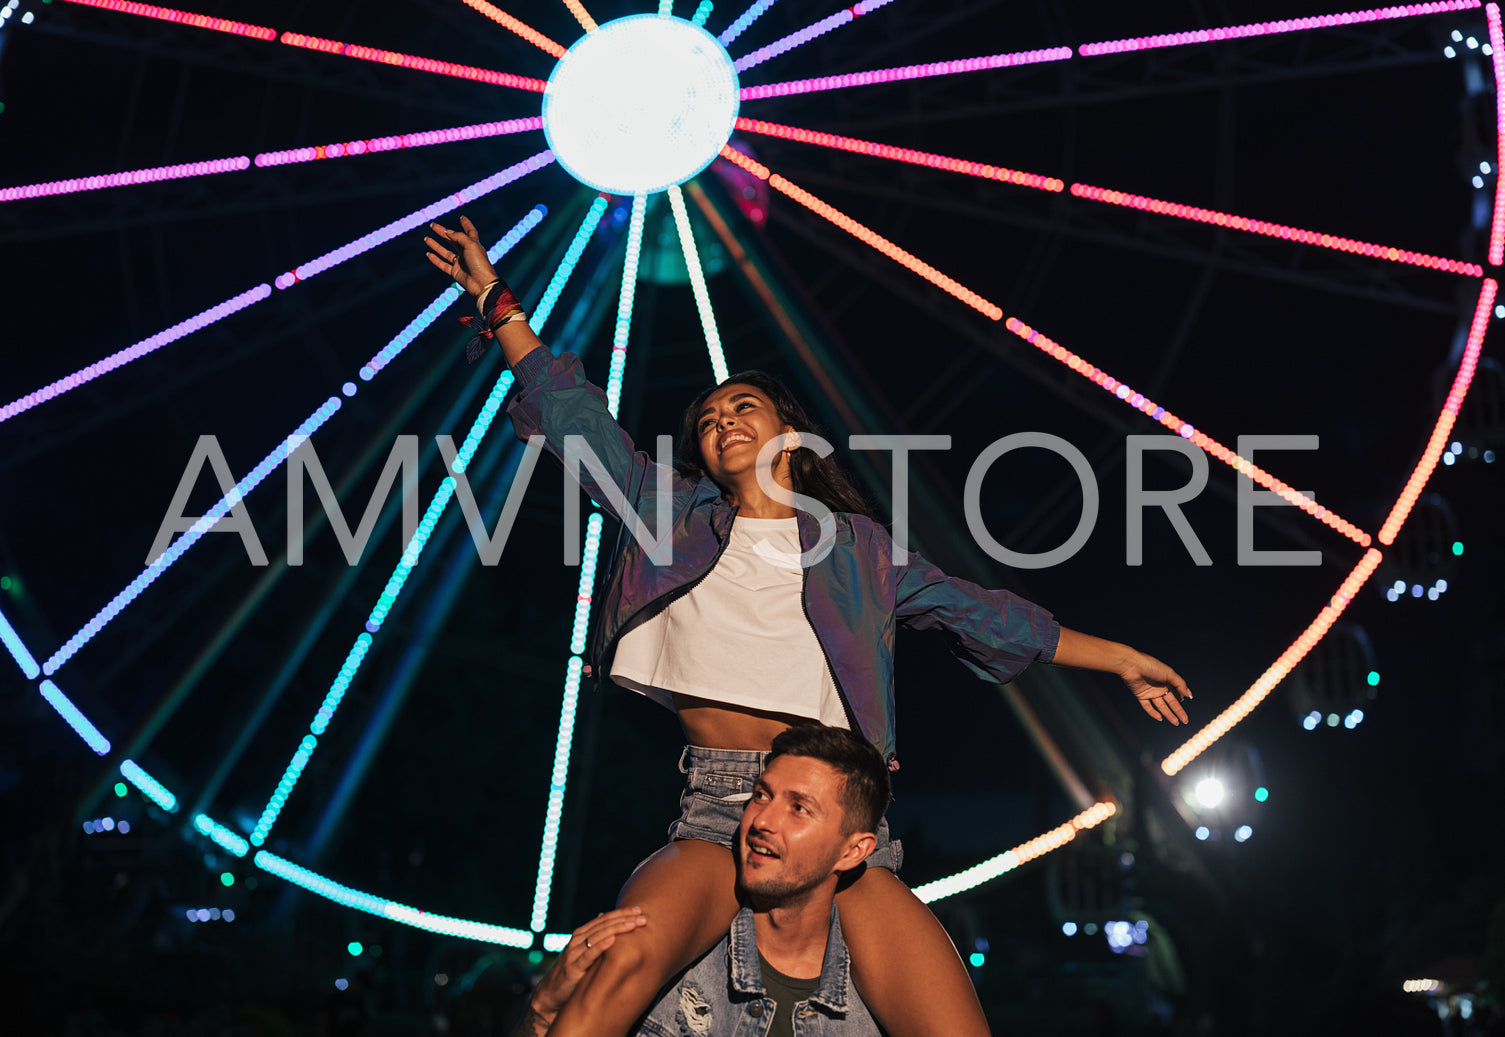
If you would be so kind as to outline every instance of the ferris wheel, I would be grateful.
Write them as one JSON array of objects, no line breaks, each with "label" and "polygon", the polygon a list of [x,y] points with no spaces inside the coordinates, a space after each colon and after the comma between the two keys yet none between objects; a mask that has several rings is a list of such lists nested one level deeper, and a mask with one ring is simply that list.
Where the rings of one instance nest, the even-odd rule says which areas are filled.
[{"label": "ferris wheel", "polygon": [[[210,120],[224,151],[133,165],[123,137],[117,161],[17,183],[17,169],[52,169],[70,154],[15,161],[0,190],[0,239],[30,258],[67,249],[69,235],[118,233],[120,227],[183,227],[189,253],[121,233],[118,277],[169,280],[190,263],[201,283],[226,270],[214,297],[157,300],[176,316],[154,333],[123,343],[108,326],[74,337],[66,363],[33,346],[5,381],[0,432],[13,435],[13,495],[47,493],[20,478],[64,450],[102,450],[113,426],[147,400],[186,390],[207,410],[279,421],[287,432],[233,468],[206,444],[190,463],[214,469],[223,492],[154,547],[145,565],[101,549],[84,573],[37,558],[26,570],[38,607],[0,607],[0,636],[31,687],[121,779],[218,849],[324,898],[410,926],[520,948],[562,948],[566,920],[551,914],[603,520],[592,513],[584,531],[570,640],[557,646],[561,686],[550,770],[518,795],[545,799],[529,917],[469,920],[393,899],[360,875],[328,876],[268,843],[356,681],[405,594],[451,599],[464,572],[419,576],[432,537],[456,537],[512,504],[522,452],[488,444],[512,375],[485,371],[448,410],[464,429],[444,458],[446,477],[419,508],[398,557],[383,559],[384,577],[357,617],[348,610],[353,574],[301,635],[273,650],[287,658],[204,789],[169,780],[154,739],[231,643],[256,637],[257,615],[289,570],[279,566],[243,586],[234,617],[203,630],[194,611],[224,565],[196,560],[212,527],[245,529],[244,503],[281,467],[346,423],[359,443],[380,443],[385,412],[418,406],[418,394],[385,389],[416,343],[464,294],[375,278],[373,261],[430,223],[482,202],[506,216],[490,256],[528,256],[530,323],[548,342],[578,342],[603,319],[613,330],[605,390],[614,415],[632,393],[627,359],[640,321],[638,286],[656,276],[688,283],[704,348],[693,381],[720,380],[744,361],[708,284],[708,268],[736,270],[845,427],[871,427],[842,370],[789,315],[792,291],[749,242],[776,206],[812,242],[836,241],[904,307],[935,309],[973,341],[1010,342],[1014,362],[1081,378],[1098,403],[1237,471],[1323,527],[1348,555],[1348,571],[1324,600],[1297,603],[1304,628],[1160,766],[1173,776],[1235,728],[1331,630],[1378,569],[1447,450],[1497,305],[1494,269],[1505,257],[1500,120],[1478,175],[1477,255],[1454,257],[1383,234],[1367,241],[1276,212],[1229,211],[1042,167],[1027,169],[828,131],[825,110],[843,127],[915,125],[985,101],[994,113],[1035,105],[1014,79],[1059,66],[1098,76],[1103,94],[1159,90],[1190,73],[1176,60],[1269,39],[1312,40],[1304,60],[1376,64],[1416,60],[1385,35],[1427,26],[1441,40],[1430,60],[1469,62],[1475,92],[1490,103],[1505,58],[1498,4],[1450,0],[988,52],[978,31],[979,53],[936,53],[921,63],[885,64],[884,54],[922,52],[926,32],[945,28],[952,43],[983,4],[917,14],[902,0],[865,0],[789,30],[770,31],[772,0],[728,7],[682,0],[596,22],[589,4],[566,0],[569,33],[546,34],[486,0],[424,4],[415,12],[414,49],[442,53],[454,35],[510,71],[362,43],[359,3],[306,25],[300,4],[276,27],[128,0],[12,0],[0,16],[0,48],[22,33],[216,65],[265,93],[255,128],[223,117],[235,103],[196,95],[184,70],[171,111],[144,113],[130,136],[170,153],[186,119]],[[1411,290],[1388,272],[1428,271],[1467,297],[1449,386],[1422,451],[1377,527],[1350,520],[1233,450],[1194,400],[1168,399],[1049,325],[941,252],[908,241],[925,235],[902,213],[894,230],[879,219],[947,175],[937,211],[959,237],[980,221],[1050,221],[1008,209],[1009,199],[1037,195],[1053,207],[1142,213],[1146,231],[1093,227],[1090,234],[1184,250],[1159,228],[1191,223],[1344,261],[1333,290],[1395,296]],[[236,823],[217,813],[216,796],[251,737],[294,684],[319,684],[258,816]],[[1114,801],[1090,797],[1052,829],[915,891],[928,902],[954,895],[1062,846],[1116,814]],[[156,678],[129,624],[190,631],[200,647],[175,680]],[[297,86],[313,79],[332,94],[363,99],[342,138],[315,140],[299,130],[339,118],[298,108]],[[404,316],[357,358],[324,342],[356,306]],[[267,347],[303,337],[314,359],[258,372],[240,396],[230,390]],[[150,709],[112,709],[105,676],[155,684]],[[90,507],[131,508],[132,488],[112,459]],[[382,107],[456,115],[423,128],[383,123]],[[852,180],[780,160],[801,152],[840,157]],[[230,259],[216,250],[221,223],[261,231]],[[473,120],[478,90],[505,94],[505,119]],[[337,645],[338,667],[312,679],[307,662],[316,644]],[[1231,81],[1291,75],[1291,67],[1249,62]],[[390,197],[431,189],[431,201],[405,213],[389,208]],[[82,687],[69,680],[92,645],[118,657],[92,663]],[[830,57],[850,33],[837,71],[800,63],[807,54]],[[306,841],[320,845],[341,815],[327,810]],[[363,519],[364,536],[390,528],[395,510]],[[428,611],[414,638],[435,637],[443,611]],[[438,174],[423,161],[430,148],[452,157]],[[331,793],[347,800],[366,763]],[[402,374],[432,394],[438,376]],[[157,501],[135,519],[157,529]],[[1059,255],[1047,254],[1035,276],[1048,278]],[[278,139],[255,153],[237,139]],[[1310,282],[1329,275],[1301,268],[1289,276]],[[894,115],[898,90],[911,111]]]}]

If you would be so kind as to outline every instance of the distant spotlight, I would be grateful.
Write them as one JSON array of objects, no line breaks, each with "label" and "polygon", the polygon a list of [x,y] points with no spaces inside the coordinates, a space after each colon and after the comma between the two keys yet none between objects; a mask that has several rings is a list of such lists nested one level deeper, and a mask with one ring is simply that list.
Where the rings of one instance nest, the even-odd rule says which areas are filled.
[{"label": "distant spotlight", "polygon": [[1269,794],[1267,788],[1262,786],[1255,789],[1254,797],[1257,801],[1262,803],[1267,801]]},{"label": "distant spotlight", "polygon": [[1221,781],[1213,777],[1208,777],[1199,781],[1194,788],[1194,794],[1199,805],[1205,808],[1214,808],[1222,803],[1226,795],[1226,791]]},{"label": "distant spotlight", "polygon": [[1476,174],[1472,178],[1472,183],[1475,188],[1483,188],[1484,184],[1484,181],[1482,177]]},{"label": "distant spotlight", "polygon": [[1195,831],[1195,836],[1198,840],[1203,841],[1207,840],[1211,834],[1209,828],[1206,826],[1199,826]]},{"label": "distant spotlight", "polygon": [[1339,716],[1335,713],[1328,714],[1327,721],[1327,725],[1330,727],[1335,727],[1339,724],[1340,720]]},{"label": "distant spotlight", "polygon": [[364,949],[362,944],[358,941],[350,941],[347,946],[347,950],[350,955],[354,957],[358,957],[362,954]]},{"label": "distant spotlight", "polygon": [[1443,52],[1448,59],[1456,57],[1457,53],[1454,47],[1449,45],[1444,47]]},{"label": "distant spotlight", "polygon": [[1248,825],[1242,825],[1235,831],[1234,836],[1235,840],[1241,843],[1248,840],[1252,835],[1252,828]]},{"label": "distant spotlight", "polygon": [[346,978],[341,977],[335,980],[335,985],[337,989],[343,991],[347,989],[349,984]]},{"label": "distant spotlight", "polygon": [[1320,722],[1320,713],[1313,711],[1303,718],[1302,725],[1308,731],[1314,730]]},{"label": "distant spotlight", "polygon": [[980,967],[985,963],[986,959],[985,955],[980,952],[973,952],[969,957],[970,964],[974,967]]},{"label": "distant spotlight", "polygon": [[1062,923],[1062,931],[1065,936],[1069,937],[1073,936],[1077,933],[1078,929],[1077,923],[1070,921]]}]

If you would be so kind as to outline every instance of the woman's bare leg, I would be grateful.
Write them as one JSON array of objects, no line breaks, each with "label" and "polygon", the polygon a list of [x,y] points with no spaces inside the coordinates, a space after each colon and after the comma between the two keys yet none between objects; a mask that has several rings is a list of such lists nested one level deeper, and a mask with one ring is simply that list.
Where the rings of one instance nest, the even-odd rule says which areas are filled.
[{"label": "woman's bare leg", "polygon": [[664,983],[725,936],[739,908],[735,892],[735,867],[731,851],[717,844],[699,840],[679,840],[664,848],[639,867],[623,887],[618,905],[642,907],[647,925],[619,936],[577,988],[550,1028],[550,1037],[625,1037],[630,1027],[650,1006]]},{"label": "woman's bare leg", "polygon": [[844,939],[848,945],[854,982],[865,1003],[886,1032],[896,1037],[940,1035],[947,1037],[987,1037],[990,1033],[973,985],[952,942],[934,915],[891,871],[871,866],[850,886],[835,897]]}]

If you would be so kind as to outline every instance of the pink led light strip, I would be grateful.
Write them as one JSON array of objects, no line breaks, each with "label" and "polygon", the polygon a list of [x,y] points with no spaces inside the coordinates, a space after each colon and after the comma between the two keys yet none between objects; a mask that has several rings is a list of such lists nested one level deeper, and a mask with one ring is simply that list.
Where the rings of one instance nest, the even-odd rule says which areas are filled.
[{"label": "pink led light strip", "polygon": [[766,167],[728,146],[723,146],[720,155],[769,183],[772,187],[933,283],[966,304],[994,320],[1002,319],[1002,309],[855,220],[800,188],[778,174],[774,174]]},{"label": "pink led light strip", "polygon": [[1247,716],[1289,673],[1300,661],[1326,634],[1379,564],[1382,556],[1378,549],[1370,548],[1344,581],[1335,595],[1308,627],[1255,682],[1250,688],[1221,713],[1162,762],[1162,768],[1167,775],[1174,775]]},{"label": "pink led light strip", "polygon": [[1387,546],[1392,543],[1432,474],[1447,444],[1457,416],[1475,373],[1492,309],[1497,293],[1497,281],[1486,277],[1483,282],[1458,370],[1423,454],[1378,533],[1378,540]]},{"label": "pink led light strip", "polygon": [[1489,263],[1498,266],[1505,260],[1505,169],[1501,169],[1505,161],[1505,107],[1500,101],[1502,88],[1505,88],[1505,36],[1502,32],[1500,8],[1495,2],[1485,6],[1492,65],[1496,85],[1497,107],[1497,156],[1495,168],[1496,184],[1488,256]]},{"label": "pink led light strip", "polygon": [[135,15],[269,41],[277,38],[276,30],[270,28],[153,5],[131,2],[127,0],[63,0],[63,2]]},{"label": "pink led light strip", "polygon": [[542,128],[542,116],[449,128],[317,146],[261,153],[254,157],[254,165],[263,167],[344,157],[479,138],[523,132]]},{"label": "pink led light strip", "polygon": [[1061,192],[1065,185],[1060,179],[863,140],[740,117],[734,123],[739,130],[868,155],[1054,192]]},{"label": "pink led light strip", "polygon": [[877,84],[920,78],[940,76],[1069,59],[1073,55],[1070,47],[1051,48],[881,69],[746,87],[741,89],[740,96],[743,101],[811,92]]},{"label": "pink led light strip", "polygon": [[1077,51],[1085,57],[1269,35],[1420,16],[1478,8],[1483,0],[1440,0],[1440,2],[1409,4],[1307,17],[1091,43],[1080,46]]},{"label": "pink led light strip", "polygon": [[354,44],[349,44],[298,33],[284,32],[279,38],[282,43],[292,46],[400,67],[543,93],[546,86],[545,80],[527,77]]},{"label": "pink led light strip", "polygon": [[1293,227],[1108,189],[1073,182],[1069,192],[1077,197],[1228,228],[1364,256],[1471,276],[1483,276],[1483,269],[1480,265]]},{"label": "pink led light strip", "polygon": [[[1375,570],[1382,558],[1380,550],[1371,547],[1312,623],[1243,695],[1161,763],[1166,774],[1173,775],[1235,726],[1264,699],[1327,632]],[[1432,474],[1447,443],[1457,415],[1474,375],[1499,285],[1493,278],[1483,279],[1463,357],[1422,458],[1417,463],[1377,537],[1381,544],[1391,544]]]},{"label": "pink led light strip", "polygon": [[563,57],[566,51],[565,47],[529,26],[520,20],[484,0],[461,0],[468,6],[518,35],[556,58]]},{"label": "pink led light strip", "polygon": [[0,189],[0,202],[8,202],[17,200],[143,184],[167,180],[211,175],[246,170],[252,161],[244,155],[204,161],[133,170],[10,187]]},{"label": "pink led light strip", "polygon": [[1371,541],[1370,535],[1242,457],[1148,398],[1094,366],[1037,330],[1011,316],[1006,323],[1007,329],[1127,403],[1231,467],[1362,546],[1368,546]]},{"label": "pink led light strip", "polygon": [[266,167],[359,155],[537,130],[542,128],[542,117],[522,118],[317,146],[260,153],[253,158],[240,156],[24,185],[0,189],[0,203],[47,196],[138,185],[172,179],[189,178],[245,170],[251,166]]}]

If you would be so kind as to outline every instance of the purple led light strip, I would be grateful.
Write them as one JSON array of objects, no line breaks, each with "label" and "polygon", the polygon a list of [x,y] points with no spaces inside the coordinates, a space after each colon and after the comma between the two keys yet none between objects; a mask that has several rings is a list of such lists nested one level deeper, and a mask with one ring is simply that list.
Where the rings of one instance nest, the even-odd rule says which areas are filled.
[{"label": "purple led light strip", "polygon": [[250,166],[252,160],[244,155],[203,161],[148,168],[9,187],[0,189],[0,203],[54,195],[136,185],[174,179],[212,175],[245,170]]},{"label": "purple led light strip", "polygon": [[265,167],[374,153],[405,148],[424,146],[542,129],[542,116],[470,125],[362,140],[261,153],[255,156],[254,163],[257,167]]},{"label": "purple led light strip", "polygon": [[772,97],[913,79],[1071,59],[1073,52],[1069,46],[1044,49],[991,55],[947,61],[871,70],[846,74],[782,82],[741,88],[740,96],[743,101]]},{"label": "purple led light strip", "polygon": [[1081,45],[1078,50],[1082,56],[1093,56],[1292,32],[1474,9],[1481,6],[1482,0],[1437,0],[1437,2],[1409,4],[1208,29],[1105,41]]},{"label": "purple led light strip", "polygon": [[735,70],[741,72],[801,45],[833,29],[852,21],[856,18],[884,6],[893,0],[864,0],[855,4],[744,56],[734,62]]},{"label": "purple led light strip", "polygon": [[274,283],[278,289],[285,289],[358,255],[401,234],[426,224],[438,216],[493,191],[553,162],[553,153],[547,149],[439,200],[424,208],[386,225],[277,277]]},{"label": "purple led light strip", "polygon": [[133,345],[125,348],[0,408],[0,423],[83,384],[268,297],[272,293],[269,285],[261,284]]}]

